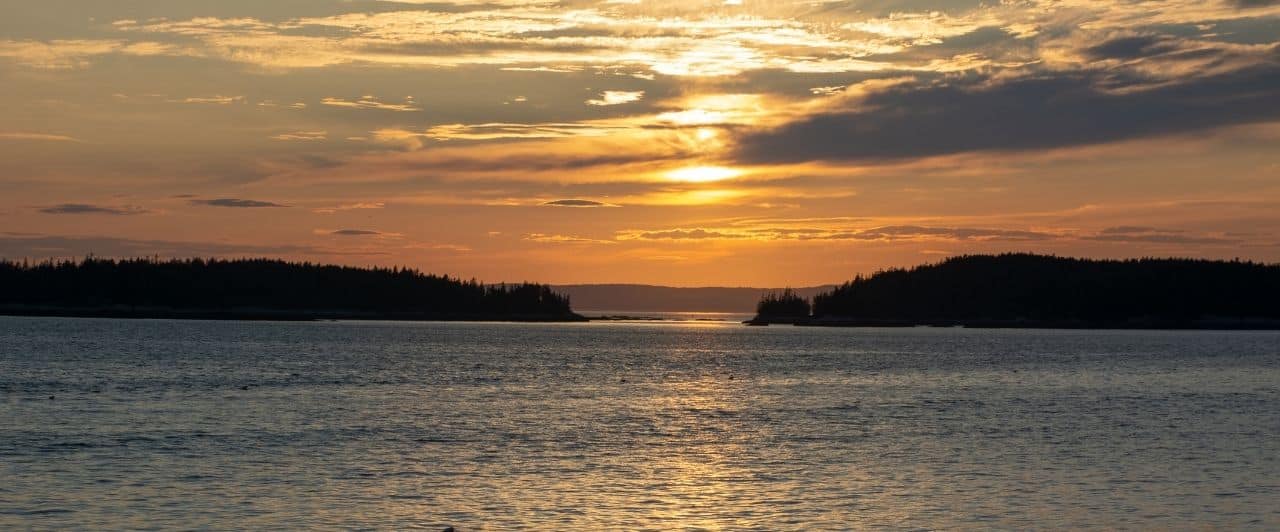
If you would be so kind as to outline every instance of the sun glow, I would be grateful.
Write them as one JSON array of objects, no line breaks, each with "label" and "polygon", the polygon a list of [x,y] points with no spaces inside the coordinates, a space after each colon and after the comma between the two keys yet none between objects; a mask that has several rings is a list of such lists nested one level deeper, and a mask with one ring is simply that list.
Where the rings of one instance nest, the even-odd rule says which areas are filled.
[{"label": "sun glow", "polygon": [[743,173],[741,170],[725,167],[715,166],[695,166],[680,168],[666,172],[666,177],[672,180],[678,181],[699,183],[719,181],[732,178],[739,176]]}]

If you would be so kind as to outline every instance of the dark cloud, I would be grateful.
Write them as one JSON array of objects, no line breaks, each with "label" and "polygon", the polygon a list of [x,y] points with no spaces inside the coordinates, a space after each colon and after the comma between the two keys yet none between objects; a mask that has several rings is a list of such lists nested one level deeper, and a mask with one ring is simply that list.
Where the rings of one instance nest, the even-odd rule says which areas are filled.
[{"label": "dark cloud", "polygon": [[1264,7],[1279,4],[1280,0],[1231,0],[1231,3],[1241,8],[1249,8]]},{"label": "dark cloud", "polygon": [[1178,50],[1177,41],[1170,36],[1146,35],[1116,37],[1085,49],[1086,56],[1096,59],[1130,59],[1151,56]]},{"label": "dark cloud", "polygon": [[[978,151],[1020,151],[1090,144],[1195,131],[1230,125],[1270,121],[1280,117],[1280,52],[1274,49],[1259,64],[1225,75],[1194,79],[1132,91],[1117,90],[1116,81],[1094,73],[1065,74],[1054,77],[1033,77],[997,83],[984,79],[938,83],[901,84],[872,93],[864,99],[769,130],[749,133],[738,139],[737,160],[753,163],[781,163],[821,160],[891,160]],[[1129,52],[1146,45],[1131,43],[1112,46],[1110,52]]]},{"label": "dark cloud", "polygon": [[547,206],[570,207],[615,207],[616,205],[591,200],[579,199],[560,199],[543,203],[540,205]]},{"label": "dark cloud", "polygon": [[145,209],[133,206],[122,206],[120,207],[73,203],[63,204],[40,208],[39,212],[47,214],[94,214],[117,215],[131,215],[144,214],[150,212]]},{"label": "dark cloud", "polygon": [[341,229],[330,232],[331,235],[348,236],[372,236],[381,235],[381,232],[369,230],[349,229]]},{"label": "dark cloud", "polygon": [[230,198],[220,198],[218,199],[196,200],[190,200],[190,204],[199,205],[220,207],[243,208],[265,208],[288,207],[285,205],[265,201]]}]

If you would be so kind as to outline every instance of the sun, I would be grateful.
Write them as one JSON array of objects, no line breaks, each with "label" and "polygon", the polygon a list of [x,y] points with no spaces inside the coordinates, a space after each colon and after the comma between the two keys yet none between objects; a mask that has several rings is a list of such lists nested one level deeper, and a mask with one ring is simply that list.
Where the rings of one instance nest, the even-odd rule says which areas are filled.
[{"label": "sun", "polygon": [[719,181],[736,177],[741,175],[743,171],[732,168],[717,166],[695,166],[676,169],[666,172],[665,176],[670,179],[676,181],[700,183]]}]

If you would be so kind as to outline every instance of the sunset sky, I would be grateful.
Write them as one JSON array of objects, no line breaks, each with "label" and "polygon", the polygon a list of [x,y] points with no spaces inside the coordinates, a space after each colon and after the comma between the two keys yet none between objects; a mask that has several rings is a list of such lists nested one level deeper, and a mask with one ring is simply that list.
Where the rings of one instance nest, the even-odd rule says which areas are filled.
[{"label": "sunset sky", "polygon": [[959,253],[1025,251],[1096,257],[1182,256],[1280,261],[1280,2],[1268,0],[1003,1],[402,0],[8,0],[0,9],[0,254],[15,259],[83,256],[262,256],[363,265],[401,265],[489,281],[630,282],[675,285],[799,286],[837,282],[884,267],[919,264]]}]

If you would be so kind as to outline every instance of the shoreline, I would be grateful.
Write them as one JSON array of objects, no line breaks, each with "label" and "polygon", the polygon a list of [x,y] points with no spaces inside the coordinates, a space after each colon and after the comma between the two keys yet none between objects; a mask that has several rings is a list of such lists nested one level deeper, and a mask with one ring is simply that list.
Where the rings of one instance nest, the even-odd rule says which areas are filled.
[{"label": "shoreline", "polygon": [[1018,319],[1008,320],[986,319],[937,319],[931,320],[885,319],[825,318],[770,318],[757,316],[742,323],[750,326],[789,325],[800,327],[831,327],[948,328],[999,329],[1049,329],[1072,330],[1280,330],[1280,320],[1255,318],[1216,318],[1187,320],[1153,319],[1099,320],[1038,320]]},{"label": "shoreline", "polygon": [[342,320],[365,321],[397,321],[482,322],[486,321],[507,322],[585,322],[589,319],[578,314],[564,315],[529,314],[470,314],[466,313],[448,314],[410,312],[391,312],[324,310],[225,309],[124,308],[112,307],[42,307],[0,306],[0,316],[135,319],[163,319],[229,321],[269,321],[308,322]]}]

